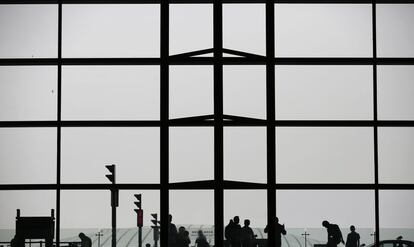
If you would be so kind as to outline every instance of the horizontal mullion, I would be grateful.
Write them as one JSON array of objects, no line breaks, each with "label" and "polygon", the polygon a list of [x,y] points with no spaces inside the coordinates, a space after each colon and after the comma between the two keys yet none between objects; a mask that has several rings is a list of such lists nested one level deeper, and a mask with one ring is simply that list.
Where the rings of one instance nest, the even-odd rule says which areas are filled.
[{"label": "horizontal mullion", "polygon": [[[203,189],[207,190],[220,189],[228,190],[247,189],[266,189],[268,188],[276,190],[374,190],[378,188],[380,190],[414,190],[414,184],[341,184],[320,184],[316,183],[306,184],[296,184],[292,183],[276,184],[272,185],[243,182],[225,181],[221,184],[214,181],[194,181],[196,182],[171,183],[164,186],[170,190],[194,190]],[[108,183],[106,184],[36,184],[0,184],[0,191],[9,190],[55,190],[58,188],[62,190],[109,190],[114,188],[114,185]],[[142,184],[123,183],[119,184],[115,184],[115,189],[126,190],[134,189],[147,190],[160,190],[163,185],[157,184]]]},{"label": "horizontal mullion", "polygon": [[[266,120],[254,119],[255,120],[227,121],[221,121],[224,126],[265,126],[272,125],[276,127],[372,127],[376,126],[381,127],[414,127],[414,121],[387,120],[385,121],[359,120],[278,120],[270,123]],[[160,127],[162,123],[158,120],[142,120],[130,121],[126,120],[114,121],[107,121],[103,120],[103,121],[25,121],[0,121],[0,128],[12,128],[35,127]],[[177,126],[214,126],[215,122],[214,120],[204,121],[194,121],[196,120],[183,121],[169,120],[167,124],[172,127]]]},{"label": "horizontal mullion", "polygon": [[[62,4],[157,4],[161,3],[161,0],[61,0]],[[373,0],[274,0],[274,3],[293,4],[358,4],[366,4],[373,3]],[[59,0],[0,0],[0,4],[58,4]],[[169,3],[173,3],[178,4],[182,3],[185,4],[198,4],[213,3],[214,0],[169,0]],[[266,0],[222,0],[222,3],[244,4],[249,3],[253,4],[258,3],[266,3]],[[414,3],[414,0],[377,0],[374,2],[383,4],[408,3]]]},{"label": "horizontal mullion", "polygon": [[[161,58],[64,58],[60,60],[56,58],[14,58],[12,59],[0,59],[0,66],[57,66],[59,63],[65,66],[100,65],[161,65]],[[330,58],[322,57],[318,58],[312,57],[285,57],[281,58],[274,58],[274,65],[375,65],[414,65],[414,58],[379,58],[375,59],[371,58],[348,58],[344,57],[340,58]],[[214,65],[214,57],[170,57],[168,63],[171,65]],[[239,57],[224,57],[222,61],[224,65],[266,65],[266,57],[251,57],[247,58]]]}]

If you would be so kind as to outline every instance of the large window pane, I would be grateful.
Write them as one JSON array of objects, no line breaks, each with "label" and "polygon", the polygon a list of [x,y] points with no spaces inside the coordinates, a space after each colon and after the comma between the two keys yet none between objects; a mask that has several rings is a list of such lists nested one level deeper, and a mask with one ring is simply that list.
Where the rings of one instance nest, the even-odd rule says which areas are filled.
[{"label": "large window pane", "polygon": [[378,135],[379,151],[379,179],[381,183],[414,183],[414,154],[413,150],[414,144],[414,128],[404,127],[397,128],[387,127],[379,128]]},{"label": "large window pane", "polygon": [[266,141],[266,127],[226,127],[224,130],[224,179],[227,180],[248,181],[249,182],[266,183],[267,180],[266,175],[267,154]]},{"label": "large window pane", "polygon": [[[143,213],[142,242],[144,247],[146,243],[154,244],[153,231],[151,227],[154,224],[150,221],[154,218],[150,214],[158,213],[158,220],[160,213],[160,202],[159,191],[149,190],[142,191],[136,190],[121,190],[119,196],[119,205],[117,215],[117,226],[119,230],[117,234],[118,241],[117,245],[121,246],[138,247],[138,239],[137,235],[138,231],[137,224],[137,213],[133,210],[139,208],[133,203],[138,200],[134,196],[134,194],[141,194],[141,202]],[[110,246],[110,243],[106,243],[108,247]],[[108,203],[107,199],[106,203]]]},{"label": "large window pane", "polygon": [[155,183],[159,182],[159,128],[63,128],[62,133],[62,183],[109,183],[109,180],[104,176],[109,172],[105,169],[105,165],[116,164],[117,183]]},{"label": "large window pane", "polygon": [[170,54],[176,54],[211,48],[213,47],[213,8],[212,4],[170,4]]},{"label": "large window pane", "polygon": [[[398,236],[402,236],[403,240],[407,240],[414,241],[414,223],[412,219],[414,219],[414,210],[412,210],[414,207],[414,190],[390,190],[388,191],[380,191],[379,196],[379,210],[380,236],[380,240],[395,240]],[[384,245],[383,247],[389,247]]]},{"label": "large window pane", "polygon": [[412,24],[414,21],[414,5],[408,4],[377,4],[377,36],[378,56],[383,57],[414,57],[414,31],[412,28]]},{"label": "large window pane", "polygon": [[[251,245],[257,243],[261,246],[266,246],[267,233],[266,235],[263,230],[267,224],[267,206],[266,190],[224,190],[224,225],[225,227],[229,225],[230,220],[233,220],[235,223],[235,217],[238,216],[240,226],[244,227],[246,223],[246,219],[250,221],[249,227],[253,230],[253,234],[256,235],[255,239],[250,242]],[[226,241],[231,242],[227,237]],[[232,234],[230,229],[230,239]],[[236,237],[237,240],[237,234]]]},{"label": "large window pane", "polygon": [[[56,201],[54,191],[33,190],[27,191],[0,191],[0,242],[9,242],[15,237],[16,219],[17,209],[20,209],[21,217],[31,217],[36,216],[47,217],[51,217],[51,210],[55,209]],[[39,247],[39,244],[31,244],[35,247]],[[9,244],[4,244],[5,247],[10,246]],[[56,210],[55,212],[55,218],[56,216]],[[43,241],[43,247],[44,245],[44,239]]]},{"label": "large window pane", "polygon": [[275,42],[276,56],[284,57],[289,56],[299,57],[303,56],[308,57],[367,57],[372,56],[372,48],[371,5],[367,4],[360,4],[356,5],[348,4],[275,4]]},{"label": "large window pane", "polygon": [[63,57],[159,57],[160,32],[160,20],[159,5],[132,4],[118,5],[104,4],[106,5],[79,5],[72,4],[63,6],[63,34],[62,47]]},{"label": "large window pane", "polygon": [[374,191],[358,190],[359,191],[345,190],[280,190],[276,192],[277,200],[276,210],[280,223],[284,224],[288,234],[284,240],[296,246],[298,241],[300,242],[299,246],[303,246],[305,238],[301,235],[306,231],[309,235],[307,237],[307,243],[310,247],[314,244],[326,244],[328,239],[327,234],[327,230],[321,224],[325,220],[332,224],[337,224],[340,228],[343,237],[346,242],[350,227],[353,224],[360,235],[360,244],[371,244],[373,239],[371,235],[375,229],[374,196]]},{"label": "large window pane", "polygon": [[372,128],[341,127],[330,127],[326,128],[320,127],[281,127],[276,129],[276,178],[278,183],[373,183],[374,179],[373,142],[373,132]]},{"label": "large window pane", "polygon": [[265,46],[265,4],[223,4],[223,47],[229,49],[262,55],[266,55]]},{"label": "large window pane", "polygon": [[0,44],[0,58],[22,58],[57,57],[57,26],[58,28],[57,21],[57,5],[0,5],[0,35],[1,39]]},{"label": "large window pane", "polygon": [[305,120],[364,119],[372,119],[373,115],[372,82],[372,66],[278,66],[275,68],[276,84],[276,118],[282,120]]},{"label": "large window pane", "polygon": [[159,66],[68,66],[63,68],[63,74],[62,109],[63,119],[74,120],[114,120],[159,119],[159,89],[160,85],[159,80]]},{"label": "large window pane", "polygon": [[56,129],[52,128],[0,128],[0,184],[15,184],[19,183],[23,184],[40,183],[56,183]]},{"label": "large window pane", "polygon": [[210,127],[178,127],[174,128],[170,128],[170,143],[169,160],[170,168],[170,182],[179,182],[203,180],[210,180],[214,179],[214,129]]},{"label": "large window pane", "polygon": [[266,73],[265,66],[224,66],[223,71],[223,93],[224,97],[223,102],[224,114],[265,119],[266,117]]},{"label": "large window pane", "polygon": [[191,66],[170,66],[170,77],[169,81],[170,85],[169,91],[170,101],[170,108],[169,110],[170,118],[175,118],[196,116],[213,114],[213,109],[214,105],[213,98],[213,66],[197,66],[193,65]]},{"label": "large window pane", "polygon": [[414,108],[412,107],[414,104],[414,82],[414,66],[378,66],[378,118],[386,120],[414,120]]},{"label": "large window pane", "polygon": [[101,238],[101,246],[110,246],[111,240],[111,195],[110,191],[75,190],[65,190],[61,192],[60,233],[62,242],[80,242],[78,235],[81,231],[82,232],[89,237],[94,239],[96,241],[95,235],[99,230],[103,235]]},{"label": "large window pane", "polygon": [[9,66],[5,67],[0,67],[0,120],[3,121],[40,120],[55,120],[57,115],[57,72],[56,67],[37,66],[33,67],[25,66]]}]

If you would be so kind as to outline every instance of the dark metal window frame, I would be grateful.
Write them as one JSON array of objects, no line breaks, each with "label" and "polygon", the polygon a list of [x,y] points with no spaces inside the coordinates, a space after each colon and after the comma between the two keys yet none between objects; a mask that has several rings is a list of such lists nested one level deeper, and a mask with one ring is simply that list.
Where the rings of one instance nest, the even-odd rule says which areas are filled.
[{"label": "dark metal window frame", "polygon": [[[0,66],[19,66],[26,65],[33,66],[50,65],[57,66],[57,86],[58,90],[57,121],[0,121],[0,128],[17,127],[55,127],[57,131],[57,163],[56,184],[0,184],[0,190],[52,190],[56,192],[56,242],[60,242],[60,196],[62,190],[109,190],[112,184],[61,184],[61,128],[66,127],[160,127],[160,184],[116,184],[117,189],[159,190],[161,207],[161,231],[168,232],[169,190],[192,190],[197,189],[214,190],[215,238],[215,246],[223,246],[224,219],[224,190],[241,189],[258,189],[267,190],[267,220],[271,233],[274,226],[274,219],[276,215],[276,190],[369,190],[375,192],[375,231],[379,234],[379,190],[414,190],[414,184],[380,184],[378,178],[378,127],[414,127],[414,121],[393,120],[389,121],[377,120],[377,65],[414,65],[414,58],[377,58],[376,23],[376,4],[414,3],[414,0],[211,0],[12,0],[0,0],[0,4],[58,4],[58,56],[54,58],[0,59]],[[284,184],[276,183],[276,126],[307,127],[372,127],[374,134],[374,184]],[[62,65],[160,65],[160,120],[148,121],[64,121],[61,114],[62,100]],[[275,65],[373,65],[373,120],[277,120],[275,114]],[[62,4],[147,4],[160,4],[161,29],[160,58],[62,58]],[[323,58],[303,58],[275,57],[275,3],[303,4],[322,4],[326,3],[343,4],[372,4],[372,30],[373,56],[369,58]],[[214,126],[214,180],[176,183],[169,183],[169,128],[175,126]],[[223,126],[265,126],[267,130],[267,184],[226,181],[223,178]],[[209,116],[169,119],[169,65],[214,65],[214,115]],[[243,57],[223,57],[222,8],[224,3],[265,3],[266,13],[266,56],[247,54]],[[213,26],[214,32],[213,57],[191,57],[195,52],[171,56],[169,54],[169,5],[183,3],[194,4],[209,3],[213,4]],[[266,120],[223,115],[223,65],[257,65],[266,65]],[[274,246],[275,238],[270,233],[268,239],[269,246]],[[161,243],[168,243],[168,234],[161,234]],[[377,233],[374,240],[379,241],[380,237]]]}]

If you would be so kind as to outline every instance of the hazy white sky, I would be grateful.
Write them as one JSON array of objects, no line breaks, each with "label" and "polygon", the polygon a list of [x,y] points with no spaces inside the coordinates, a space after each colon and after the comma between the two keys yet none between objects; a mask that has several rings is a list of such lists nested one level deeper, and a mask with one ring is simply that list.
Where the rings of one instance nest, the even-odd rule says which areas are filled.
[{"label": "hazy white sky", "polygon": [[[369,128],[276,128],[277,181],[288,183],[373,183],[373,130]],[[159,119],[159,66],[63,66],[62,71],[62,119],[67,120],[109,120]],[[62,128],[62,183],[106,183],[104,164],[116,163],[119,183],[159,183],[159,128]],[[372,66],[276,66],[276,119],[372,119]],[[63,5],[63,57],[159,57],[159,5]],[[276,56],[367,57],[372,56],[371,5],[359,4],[324,5],[276,4]],[[319,227],[322,219],[326,218],[343,225],[356,224],[366,227],[373,226],[373,191],[278,191],[277,208],[281,221],[292,227]],[[56,128],[1,128],[0,133],[0,184],[28,183],[54,183],[56,179]],[[41,120],[56,120],[57,99],[56,66],[0,67],[0,121]],[[57,57],[57,5],[0,5],[0,58],[21,57]],[[213,129],[209,127],[181,128],[170,129],[170,182],[213,179]],[[266,183],[266,133],[264,127],[225,127],[224,132],[224,173],[225,179]],[[213,114],[213,66],[170,66],[170,118]],[[224,113],[266,119],[265,66],[224,66]],[[177,4],[170,7],[170,53],[174,54],[213,47],[212,4],[193,5]],[[263,4],[237,5],[226,4],[223,8],[223,43],[226,48],[265,55],[265,9]],[[414,116],[414,66],[378,66],[378,119],[412,120]],[[379,128],[379,169],[380,183],[413,183],[414,172],[413,163],[414,131],[410,128]],[[412,57],[414,53],[414,5],[387,5],[377,6],[378,55],[384,57]],[[109,191],[62,191],[62,227],[110,227]],[[22,213],[47,215],[55,205],[55,194],[51,191],[0,191],[0,228],[13,228],[16,208],[22,208]],[[214,224],[213,191],[171,191],[170,209],[179,224]],[[254,226],[264,226],[266,219],[266,191],[225,191],[225,222],[234,215],[251,219]],[[412,227],[414,200],[413,191],[380,191],[381,227]],[[133,191],[122,191],[118,226],[134,227]],[[159,194],[155,191],[143,191],[145,222],[149,223],[148,213],[159,212]]]}]

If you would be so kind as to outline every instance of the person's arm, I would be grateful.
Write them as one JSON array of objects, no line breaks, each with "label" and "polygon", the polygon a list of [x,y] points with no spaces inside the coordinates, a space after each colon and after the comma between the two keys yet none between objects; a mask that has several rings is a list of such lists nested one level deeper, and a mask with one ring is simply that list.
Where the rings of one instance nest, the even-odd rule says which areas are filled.
[{"label": "person's arm", "polygon": [[284,236],[285,235],[287,234],[284,223],[282,226],[281,224],[281,232]]}]

